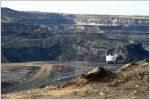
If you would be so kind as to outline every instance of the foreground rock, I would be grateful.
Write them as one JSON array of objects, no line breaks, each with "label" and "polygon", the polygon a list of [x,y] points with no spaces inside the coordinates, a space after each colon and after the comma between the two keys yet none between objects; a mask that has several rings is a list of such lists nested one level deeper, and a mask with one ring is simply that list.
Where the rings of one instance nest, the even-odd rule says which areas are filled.
[{"label": "foreground rock", "polygon": [[99,66],[100,67],[97,67],[90,71],[81,75],[81,78],[84,78],[90,81],[107,81],[114,78],[115,76],[115,74],[109,71],[108,71],[103,68]]}]

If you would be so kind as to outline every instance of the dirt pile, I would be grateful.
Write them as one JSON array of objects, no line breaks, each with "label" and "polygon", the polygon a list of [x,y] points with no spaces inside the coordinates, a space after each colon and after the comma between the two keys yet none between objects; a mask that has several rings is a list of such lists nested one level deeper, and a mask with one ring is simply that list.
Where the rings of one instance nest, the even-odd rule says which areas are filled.
[{"label": "dirt pile", "polygon": [[112,80],[115,76],[115,74],[111,72],[106,70],[103,68],[99,66],[100,67],[97,67],[90,71],[81,75],[81,76],[79,77],[84,78],[90,81],[109,81],[111,79]]},{"label": "dirt pile", "polygon": [[[145,59],[145,60],[137,62],[133,62],[125,65],[121,68],[120,67],[118,74],[117,72],[116,80],[113,81],[115,82],[113,82],[115,86],[118,86],[124,83],[126,83],[132,81],[142,81],[139,83],[141,83],[146,86],[148,86],[149,82],[149,78],[148,63],[148,59]],[[148,90],[148,87],[147,88]]]}]

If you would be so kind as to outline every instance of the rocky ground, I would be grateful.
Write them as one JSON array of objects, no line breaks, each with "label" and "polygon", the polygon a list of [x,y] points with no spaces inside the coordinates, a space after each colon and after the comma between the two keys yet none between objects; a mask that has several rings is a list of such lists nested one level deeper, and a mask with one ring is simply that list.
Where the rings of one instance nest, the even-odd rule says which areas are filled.
[{"label": "rocky ground", "polygon": [[91,99],[89,98],[96,99],[108,99],[106,98],[113,99],[148,99],[149,97],[149,63],[148,59],[147,59],[137,62],[133,62],[122,66],[119,70],[115,72],[111,72],[106,70],[101,67],[97,67],[90,71],[77,76],[75,78],[60,85],[54,86],[46,86],[42,88],[33,89],[25,90],[17,92],[2,94],[2,98],[5,99],[23,99],[28,98],[37,99],[50,99],[54,98],[73,99],[83,99],[81,98],[87,99]]},{"label": "rocky ground", "polygon": [[[86,61],[100,63],[104,63],[106,54],[109,49],[115,48],[118,46],[123,46],[129,44],[129,41],[133,40],[136,44],[137,43],[141,44],[144,49],[148,50],[149,44],[149,20],[148,16],[129,16],[107,15],[83,15],[55,13],[36,12],[32,13],[32,12],[17,11],[12,9],[6,8],[2,8],[2,23],[1,28],[2,32],[1,32],[2,62],[5,63],[11,62],[16,63],[20,62],[39,61],[44,61],[59,60],[61,55],[63,61]],[[138,51],[140,50],[135,50]]]}]

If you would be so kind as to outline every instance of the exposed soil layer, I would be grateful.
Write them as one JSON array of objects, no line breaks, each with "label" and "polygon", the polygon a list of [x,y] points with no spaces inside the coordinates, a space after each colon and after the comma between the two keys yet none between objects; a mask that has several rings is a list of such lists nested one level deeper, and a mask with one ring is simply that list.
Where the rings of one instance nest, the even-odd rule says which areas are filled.
[{"label": "exposed soil layer", "polygon": [[[132,40],[136,43],[139,43],[144,49],[149,50],[149,20],[148,16],[131,16],[109,15],[104,15],[68,14],[59,13],[31,12],[17,11],[12,9],[6,8],[2,8],[1,11],[2,11],[1,40],[1,46],[2,62],[5,63],[11,62],[16,63],[20,62],[37,61],[45,61],[58,60],[61,55],[63,61],[84,61],[86,60],[90,62],[96,62],[104,63],[107,50],[114,48],[119,45],[126,45],[130,43],[129,41]],[[128,62],[134,60],[141,60],[146,57],[139,56],[141,55],[145,55],[144,51],[139,48],[134,48],[136,47],[131,45],[125,48],[125,54],[127,50],[127,55],[130,59],[124,59]],[[130,56],[130,50],[133,52],[133,57]],[[135,52],[137,56],[134,56]],[[140,46],[135,46],[138,47]],[[126,58],[126,53],[125,56]]]},{"label": "exposed soil layer", "polygon": [[61,83],[71,79],[77,75],[81,74],[82,73],[87,69],[95,67],[95,63],[94,65],[89,63],[86,64],[86,67],[83,66],[85,66],[85,62],[65,62],[60,65],[58,62],[53,62],[49,61],[51,62],[34,62],[16,63],[2,63],[2,93],[8,93],[20,91],[35,88],[41,88],[46,86],[49,85],[61,84]]},{"label": "exposed soil layer", "polygon": [[[12,99],[21,98],[19,99],[28,98],[36,98],[41,99],[39,98],[46,99],[62,98],[67,99],[76,99],[76,98],[80,99],[84,98],[85,99],[91,99],[89,98],[96,99],[101,99],[105,98],[114,99],[128,99],[126,98],[133,99],[148,99],[149,97],[149,69],[149,63],[148,59],[137,62],[135,62],[124,65],[117,71],[113,72],[111,72],[111,74],[113,73],[114,77],[109,77],[104,79],[106,80],[99,80],[100,76],[101,77],[100,73],[97,77],[97,80],[95,77],[95,80],[90,80],[86,77],[80,77],[83,75],[77,75],[76,77],[69,81],[63,83],[57,86],[51,85],[40,88],[24,90],[22,91],[4,94],[3,93],[2,98]],[[108,71],[104,69],[107,73],[110,72]],[[86,74],[90,72],[85,73]]]}]

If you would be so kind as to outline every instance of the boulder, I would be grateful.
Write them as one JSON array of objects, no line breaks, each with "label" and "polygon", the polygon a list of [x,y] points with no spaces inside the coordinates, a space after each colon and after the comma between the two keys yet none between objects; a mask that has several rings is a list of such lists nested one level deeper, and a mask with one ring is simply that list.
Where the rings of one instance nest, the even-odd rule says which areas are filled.
[{"label": "boulder", "polygon": [[81,77],[91,81],[105,81],[112,80],[114,78],[115,74],[111,72],[106,70],[100,66],[98,67],[97,67],[88,72],[81,75]]}]

